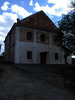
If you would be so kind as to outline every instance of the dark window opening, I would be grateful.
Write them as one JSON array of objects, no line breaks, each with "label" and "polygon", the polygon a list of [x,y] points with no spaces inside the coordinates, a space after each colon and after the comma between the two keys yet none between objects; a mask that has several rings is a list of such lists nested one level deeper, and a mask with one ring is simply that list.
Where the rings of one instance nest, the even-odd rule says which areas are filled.
[{"label": "dark window opening", "polygon": [[27,40],[32,40],[32,33],[31,32],[27,32]]},{"label": "dark window opening", "polygon": [[41,34],[41,42],[45,42],[45,35],[43,34]]},{"label": "dark window opening", "polygon": [[27,51],[27,59],[32,59],[32,52],[31,51]]},{"label": "dark window opening", "polygon": [[55,60],[58,60],[58,53],[55,53]]}]

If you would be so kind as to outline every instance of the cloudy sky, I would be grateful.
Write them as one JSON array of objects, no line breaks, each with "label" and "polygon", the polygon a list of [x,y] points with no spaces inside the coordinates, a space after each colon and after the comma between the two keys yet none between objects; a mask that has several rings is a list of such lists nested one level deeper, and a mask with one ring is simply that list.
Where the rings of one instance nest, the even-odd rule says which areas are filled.
[{"label": "cloudy sky", "polygon": [[62,14],[66,14],[72,9],[70,8],[69,7],[71,0],[6,0],[8,1],[4,0],[0,0],[0,42],[2,45],[1,52],[5,51],[4,50],[4,45],[3,40],[4,42],[5,37],[9,31],[16,20],[18,18],[22,19],[28,16],[41,10],[43,10],[53,22],[57,25],[57,20],[58,22],[61,18]]}]

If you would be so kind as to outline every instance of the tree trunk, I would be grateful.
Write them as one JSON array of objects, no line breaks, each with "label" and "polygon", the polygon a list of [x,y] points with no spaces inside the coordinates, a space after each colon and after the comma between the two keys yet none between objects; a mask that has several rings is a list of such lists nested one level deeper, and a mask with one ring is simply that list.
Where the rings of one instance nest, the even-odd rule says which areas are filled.
[{"label": "tree trunk", "polygon": [[68,55],[66,54],[64,55],[65,63],[65,64],[69,64],[67,62],[67,59]]}]

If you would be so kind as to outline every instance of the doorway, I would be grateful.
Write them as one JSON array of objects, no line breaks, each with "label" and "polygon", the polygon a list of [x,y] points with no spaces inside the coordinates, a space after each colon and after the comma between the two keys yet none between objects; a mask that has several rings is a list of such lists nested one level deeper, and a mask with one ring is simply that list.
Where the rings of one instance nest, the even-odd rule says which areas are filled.
[{"label": "doorway", "polygon": [[40,64],[46,64],[46,60],[47,52],[41,52],[40,55]]}]

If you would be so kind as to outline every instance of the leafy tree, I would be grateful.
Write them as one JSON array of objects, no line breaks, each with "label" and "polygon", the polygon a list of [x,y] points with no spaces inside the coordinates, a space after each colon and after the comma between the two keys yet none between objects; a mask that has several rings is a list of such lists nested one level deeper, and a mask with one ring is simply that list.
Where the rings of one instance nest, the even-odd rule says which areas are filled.
[{"label": "leafy tree", "polygon": [[1,56],[4,56],[4,52],[2,52]]},{"label": "leafy tree", "polygon": [[[67,57],[73,53],[75,56],[75,11],[74,10],[70,12],[66,15],[62,15],[62,19],[58,22],[59,29],[56,36],[55,37],[55,42],[57,42],[57,45],[63,49],[64,51],[65,64],[66,62],[67,64]],[[73,5],[75,8],[75,5],[73,2],[74,5]]]},{"label": "leafy tree", "polygon": [[73,3],[72,1],[70,7],[74,9],[72,10],[75,11],[75,0]]},{"label": "leafy tree", "polygon": [[1,52],[1,48],[2,44],[0,44],[0,50]]}]

